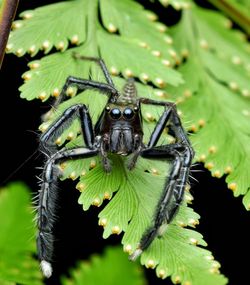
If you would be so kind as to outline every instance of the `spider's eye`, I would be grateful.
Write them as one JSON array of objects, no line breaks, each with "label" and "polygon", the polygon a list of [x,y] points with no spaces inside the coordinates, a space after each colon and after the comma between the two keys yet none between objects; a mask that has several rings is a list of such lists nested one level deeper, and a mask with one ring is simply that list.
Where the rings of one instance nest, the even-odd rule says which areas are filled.
[{"label": "spider's eye", "polygon": [[132,119],[134,115],[134,111],[130,108],[126,108],[125,110],[124,108],[123,115],[125,119]]},{"label": "spider's eye", "polygon": [[121,116],[121,111],[117,108],[115,108],[111,110],[110,113],[111,118],[115,119],[119,119]]},{"label": "spider's eye", "polygon": [[108,113],[110,111],[110,107],[108,106],[107,105],[105,109]]}]

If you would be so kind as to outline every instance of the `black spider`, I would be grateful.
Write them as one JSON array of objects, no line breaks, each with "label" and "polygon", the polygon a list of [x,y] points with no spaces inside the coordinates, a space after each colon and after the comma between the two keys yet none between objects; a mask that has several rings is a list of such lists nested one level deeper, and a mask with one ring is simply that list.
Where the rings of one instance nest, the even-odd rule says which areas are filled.
[{"label": "black spider", "polygon": [[[133,79],[129,78],[125,84],[122,91],[117,90],[102,59],[74,55],[75,58],[93,61],[99,65],[108,83],[103,83],[69,76],[64,85],[57,104],[66,99],[66,92],[69,86],[76,86],[79,92],[89,89],[96,90],[108,97],[107,103],[94,127],[88,109],[85,104],[77,104],[70,107],[55,121],[41,137],[41,147],[48,157],[43,171],[41,189],[39,195],[37,248],[43,274],[49,278],[52,274],[52,260],[54,248],[55,206],[58,194],[58,190],[55,185],[59,175],[56,164],[69,159],[82,159],[98,155],[100,156],[105,171],[110,173],[111,167],[108,154],[113,153],[126,156],[131,154],[131,159],[128,167],[130,171],[135,167],[138,156],[151,159],[172,160],[172,167],[163,188],[161,198],[156,209],[153,223],[143,234],[137,249],[130,255],[130,259],[135,260],[144,250],[148,248],[154,239],[162,234],[162,225],[171,222],[183,198],[184,190],[187,183],[192,159],[194,152],[183,128],[174,103],[152,100],[147,98],[137,97],[137,90]],[[76,117],[80,120],[83,138],[86,146],[69,149],[64,148],[55,151],[54,141]],[[166,107],[156,125],[147,144],[143,144],[143,135],[141,109],[141,104],[147,104]],[[167,123],[171,135],[176,139],[175,143],[158,146],[156,145]]]}]

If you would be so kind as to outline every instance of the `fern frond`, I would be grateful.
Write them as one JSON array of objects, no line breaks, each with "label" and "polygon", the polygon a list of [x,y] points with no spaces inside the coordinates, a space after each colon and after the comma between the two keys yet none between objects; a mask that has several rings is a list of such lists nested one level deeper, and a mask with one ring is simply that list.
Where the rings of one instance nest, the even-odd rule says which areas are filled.
[{"label": "fern frond", "polygon": [[183,11],[183,18],[178,25],[170,30],[176,48],[180,53],[185,50],[188,56],[179,67],[179,71],[183,74],[186,83],[176,89],[170,88],[168,89],[177,101],[185,119],[194,123],[188,128],[196,134],[192,136],[193,143],[196,147],[198,161],[203,161],[214,177],[222,177],[225,173],[229,189],[233,190],[234,196],[245,195],[243,202],[246,208],[250,210],[250,196],[249,192],[250,174],[248,163],[250,156],[249,140],[250,130],[249,120],[250,116],[249,63],[249,46],[242,33],[231,30],[228,26],[228,20],[218,12],[210,11],[200,8],[193,4],[192,9]]},{"label": "fern frond", "polygon": [[[104,59],[113,77],[118,89],[125,81],[117,76],[122,74],[123,78],[134,76],[137,80],[139,96],[155,98],[162,100],[173,99],[178,103],[183,101],[182,95],[197,92],[202,85],[204,92],[208,94],[208,86],[200,84],[200,76],[209,76],[215,88],[223,87],[219,81],[228,79],[226,74],[207,72],[195,57],[181,65],[182,58],[189,51],[194,55],[196,48],[196,40],[189,40],[189,30],[184,30],[187,17],[194,12],[184,10],[179,28],[168,31],[165,25],[156,21],[156,15],[143,9],[140,5],[131,0],[115,1],[99,0],[101,22],[98,17],[98,0],[74,0],[46,6],[23,13],[24,20],[16,22],[16,29],[11,34],[8,50],[20,56],[27,52],[34,56],[39,50],[54,52],[29,64],[31,69],[23,75],[25,82],[20,88],[22,97],[31,100],[39,97],[44,102],[51,96],[57,97],[68,75],[101,80],[100,72],[94,65],[72,58],[73,52],[89,56],[99,56]],[[82,193],[79,200],[85,211],[92,205],[101,206],[104,199],[112,199],[99,214],[99,224],[104,227],[104,237],[124,232],[122,243],[125,251],[131,253],[137,246],[142,234],[152,221],[154,213],[169,166],[166,162],[154,162],[140,159],[133,172],[126,169],[126,160],[113,156],[112,161],[113,170],[109,176],[103,170],[98,158],[78,161],[69,161],[59,165],[64,172],[64,178],[81,179],[77,186]],[[199,217],[186,203],[193,198],[187,191],[186,199],[174,221],[161,239],[156,239],[149,248],[141,255],[141,263],[150,268],[155,268],[157,276],[161,278],[171,277],[174,283],[216,285],[226,284],[227,280],[218,270],[219,263],[213,260],[212,254],[203,248],[206,244],[200,234],[183,226],[194,227]],[[68,90],[69,99],[61,104],[57,110],[51,110],[45,117],[45,121],[41,127],[42,132],[69,106],[80,102],[88,105],[95,123],[105,103],[103,96],[89,90],[74,97],[74,90]],[[83,145],[77,120],[55,141],[59,146],[69,139],[68,147]],[[161,113],[161,109],[147,106],[143,110],[145,141],[147,141],[150,133]],[[180,105],[186,118],[193,122],[199,121],[204,104],[198,100],[188,108],[186,102],[190,102],[194,96]],[[208,137],[199,135],[199,145],[205,148],[209,142]],[[203,95],[203,100],[209,104],[216,104]],[[245,88],[245,79],[241,79],[241,88]],[[164,135],[163,140],[171,141],[171,137]],[[214,81],[215,76],[221,76],[220,80]],[[177,71],[172,67],[181,64]],[[60,50],[55,53],[52,46]],[[207,117],[210,113],[210,109],[206,109]],[[65,22],[60,21],[63,13]],[[75,17],[69,17],[69,10]],[[184,84],[181,73],[187,82]],[[197,152],[203,154],[200,147]],[[184,45],[185,38],[189,45]],[[168,1],[172,4],[179,1]],[[69,42],[76,46],[69,46]],[[198,136],[194,136],[194,143]],[[41,30],[38,36],[37,30]]]},{"label": "fern frond", "polygon": [[92,256],[88,262],[81,262],[75,270],[71,269],[71,277],[62,279],[62,285],[78,284],[93,285],[97,284],[110,285],[114,285],[118,283],[122,285],[144,285],[147,283],[144,279],[143,273],[140,269],[137,264],[132,263],[128,261],[125,254],[123,253],[117,248],[111,247],[113,248],[106,248],[104,254],[101,256],[96,255]]},{"label": "fern frond", "polygon": [[[102,165],[96,160],[92,170],[86,174],[82,175],[77,187],[82,193],[79,199],[79,203],[83,205],[83,209],[86,210],[92,205],[100,207],[105,199],[111,200],[108,204],[99,214],[99,225],[104,227],[103,237],[106,238],[113,234],[119,234],[125,231],[122,240],[124,251],[131,254],[136,248],[144,231],[150,224],[154,215],[155,208],[159,198],[168,169],[165,162],[157,162],[140,159],[135,170],[129,172],[126,168],[126,160],[114,156],[112,159],[112,172],[107,176],[103,171]],[[186,226],[194,227],[198,222],[199,216],[195,213],[184,203],[181,207],[180,211],[173,223],[169,224],[166,232],[163,237],[154,241],[149,249],[144,252],[141,257],[141,263],[148,268],[155,268],[158,277],[163,278],[170,276],[174,283],[178,281],[184,284],[203,284],[204,280],[209,284],[226,284],[226,279],[221,275],[211,273],[218,273],[219,263],[213,260],[211,253],[201,247],[206,245],[200,234],[193,230],[182,228]],[[190,201],[193,197],[187,192],[186,197],[186,201]],[[150,171],[150,173],[145,172],[145,170]],[[114,192],[117,192],[113,198]]]},{"label": "fern frond", "polygon": [[0,284],[11,284],[38,285],[42,285],[42,277],[39,271],[38,262],[32,257],[35,252],[35,243],[34,239],[35,235],[35,230],[33,222],[33,215],[30,206],[30,196],[27,187],[21,183],[13,183],[6,186],[6,188],[0,189],[0,217],[1,215],[0,225]]}]

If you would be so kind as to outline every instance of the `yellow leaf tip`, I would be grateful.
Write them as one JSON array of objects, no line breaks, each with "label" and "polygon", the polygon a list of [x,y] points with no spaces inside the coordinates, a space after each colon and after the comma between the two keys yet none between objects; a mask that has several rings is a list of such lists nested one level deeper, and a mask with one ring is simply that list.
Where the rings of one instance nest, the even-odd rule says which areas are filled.
[{"label": "yellow leaf tip", "polygon": [[61,41],[56,44],[56,49],[60,51],[63,51],[65,48],[65,42],[63,41]]},{"label": "yellow leaf tip", "polygon": [[134,75],[132,71],[133,70],[131,70],[127,68],[128,69],[125,69],[124,73],[126,77],[133,77]]},{"label": "yellow leaf tip", "polygon": [[22,48],[18,48],[20,49],[17,49],[15,53],[17,55],[15,56],[21,57],[24,53],[24,49]]},{"label": "yellow leaf tip", "polygon": [[109,23],[107,27],[108,31],[111,33],[115,33],[118,29],[113,23]]},{"label": "yellow leaf tip", "polygon": [[201,39],[200,42],[200,47],[204,49],[208,49],[209,47],[208,43],[206,39]]},{"label": "yellow leaf tip", "polygon": [[250,91],[247,89],[242,89],[241,92],[242,96],[245,97],[250,97]]},{"label": "yellow leaf tip", "polygon": [[67,96],[72,97],[76,94],[76,88],[71,86],[67,88],[66,93]]},{"label": "yellow leaf tip", "polygon": [[239,87],[237,83],[235,81],[231,81],[230,83],[229,81],[229,88],[233,91],[237,91]]},{"label": "yellow leaf tip", "polygon": [[205,162],[206,158],[206,155],[205,154],[201,154],[198,159],[198,161],[203,162]]},{"label": "yellow leaf tip", "polygon": [[76,172],[74,171],[70,173],[69,177],[70,179],[75,180],[77,177]]},{"label": "yellow leaf tip", "polygon": [[47,50],[50,46],[50,42],[47,40],[45,40],[42,44],[42,48],[45,50]]},{"label": "yellow leaf tip", "polygon": [[69,140],[69,141],[73,139],[75,136],[73,132],[69,132],[67,135],[67,140]]},{"label": "yellow leaf tip", "polygon": [[23,19],[27,20],[32,18],[34,14],[30,11],[27,11],[23,13],[22,16]]},{"label": "yellow leaf tip", "polygon": [[99,225],[103,227],[105,227],[106,226],[108,221],[107,220],[106,218],[101,218],[99,221]]},{"label": "yellow leaf tip", "polygon": [[209,162],[205,164],[205,168],[207,168],[208,170],[212,170],[210,169],[214,168],[214,163],[213,162]]},{"label": "yellow leaf tip", "polygon": [[173,283],[176,284],[182,283],[181,282],[181,277],[178,275],[177,275],[173,277]]},{"label": "yellow leaf tip", "polygon": [[32,76],[32,73],[30,72],[25,72],[22,76],[22,78],[26,81],[30,80]]},{"label": "yellow leaf tip", "polygon": [[237,183],[236,182],[232,182],[228,184],[228,188],[233,191],[235,191],[237,188]]},{"label": "yellow leaf tip", "polygon": [[36,52],[36,45],[31,45],[28,50],[28,53],[32,55],[33,54]]},{"label": "yellow leaf tip", "polygon": [[110,68],[110,71],[111,75],[115,75],[114,76],[119,74],[119,72],[117,68],[113,66]]},{"label": "yellow leaf tip", "polygon": [[18,20],[16,22],[15,20],[12,24],[12,29],[15,30],[21,28],[23,25],[22,21]]},{"label": "yellow leaf tip", "polygon": [[112,195],[110,192],[106,191],[104,194],[104,197],[102,198],[109,200],[111,199]]},{"label": "yellow leaf tip", "polygon": [[162,61],[161,61],[164,66],[169,67],[171,66],[171,62],[167,59],[162,59]]},{"label": "yellow leaf tip", "polygon": [[156,78],[155,81],[156,85],[160,87],[161,88],[165,87],[166,84],[163,79],[159,78]]},{"label": "yellow leaf tip", "polygon": [[79,36],[76,34],[72,36],[71,39],[71,44],[75,44],[75,45],[79,44]]},{"label": "yellow leaf tip", "polygon": [[117,234],[117,235],[121,233],[121,230],[119,226],[117,225],[115,226],[113,226],[111,232],[112,230],[112,234]]},{"label": "yellow leaf tip", "polygon": [[128,244],[123,246],[125,247],[123,248],[124,252],[128,253],[129,254],[133,253],[132,252],[132,245]]},{"label": "yellow leaf tip", "polygon": [[157,272],[157,276],[162,279],[165,279],[167,277],[167,273],[165,269],[159,269]]},{"label": "yellow leaf tip", "polygon": [[157,50],[152,50],[151,52],[153,56],[158,57],[162,56],[161,55],[161,52]]},{"label": "yellow leaf tip", "polygon": [[156,14],[152,12],[147,11],[146,13],[146,17],[151,21],[156,21],[158,18]]},{"label": "yellow leaf tip", "polygon": [[60,95],[60,91],[59,88],[54,88],[53,93],[52,91],[52,96],[57,97]]},{"label": "yellow leaf tip", "polygon": [[215,170],[212,174],[213,177],[220,178],[222,175],[221,171],[219,170]]},{"label": "yellow leaf tip", "polygon": [[156,264],[156,262],[152,259],[148,259],[145,264],[146,268],[151,268],[151,269],[155,268]]},{"label": "yellow leaf tip", "polygon": [[210,146],[208,150],[210,154],[213,154],[217,152],[217,147],[213,145],[211,146]]},{"label": "yellow leaf tip", "polygon": [[83,192],[86,187],[86,186],[87,185],[82,182],[81,182],[77,184],[76,188],[81,192]]},{"label": "yellow leaf tip", "polygon": [[232,171],[232,167],[231,166],[227,166],[225,169],[225,173],[228,174],[230,174]]},{"label": "yellow leaf tip", "polygon": [[90,165],[91,170],[92,169],[96,167],[97,164],[95,160],[91,160]]},{"label": "yellow leaf tip", "polygon": [[191,244],[195,245],[199,245],[197,244],[199,243],[197,239],[191,237],[189,240]]},{"label": "yellow leaf tip", "polygon": [[100,198],[98,197],[97,197],[93,200],[92,205],[98,207],[100,206],[102,202]]},{"label": "yellow leaf tip", "polygon": [[149,75],[145,73],[142,73],[140,76],[141,79],[146,82],[149,81]]},{"label": "yellow leaf tip", "polygon": [[38,98],[42,101],[44,101],[46,99],[47,95],[48,94],[44,91],[43,91],[39,94]]},{"label": "yellow leaf tip", "polygon": [[204,127],[206,123],[207,122],[203,119],[200,119],[198,122],[199,127]]}]

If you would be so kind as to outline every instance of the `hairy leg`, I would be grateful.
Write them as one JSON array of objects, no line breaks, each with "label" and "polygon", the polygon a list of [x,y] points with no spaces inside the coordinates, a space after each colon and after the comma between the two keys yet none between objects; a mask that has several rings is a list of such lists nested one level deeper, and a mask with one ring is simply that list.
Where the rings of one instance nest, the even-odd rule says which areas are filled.
[{"label": "hairy leg", "polygon": [[54,154],[46,163],[43,171],[42,178],[41,189],[39,193],[39,201],[37,215],[38,233],[37,237],[37,241],[38,257],[41,262],[41,268],[45,277],[49,278],[52,274],[53,269],[51,264],[53,260],[54,246],[54,230],[56,219],[56,214],[57,202],[59,194],[59,190],[56,184],[60,174],[56,164],[64,161],[68,159],[82,159],[94,156],[99,152],[96,150],[92,150],[85,148],[76,148],[67,150],[63,149]]},{"label": "hairy leg", "polygon": [[[147,249],[156,237],[162,234],[162,228],[164,224],[169,224],[173,219],[183,199],[184,191],[188,179],[189,171],[194,153],[186,134],[181,124],[180,120],[173,104],[171,103],[160,102],[149,100],[142,102],[146,104],[152,104],[165,106],[165,109],[156,126],[145,149],[141,151],[140,156],[151,159],[164,159],[172,161],[172,167],[168,177],[163,188],[162,195],[157,205],[153,224],[146,230],[141,239],[138,248],[129,258],[133,260],[139,256],[143,250]],[[171,124],[171,130],[178,143],[155,147],[165,127],[169,121]]]}]

